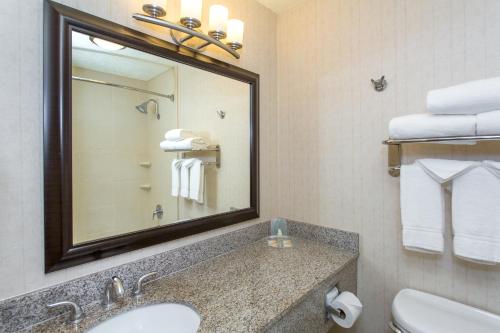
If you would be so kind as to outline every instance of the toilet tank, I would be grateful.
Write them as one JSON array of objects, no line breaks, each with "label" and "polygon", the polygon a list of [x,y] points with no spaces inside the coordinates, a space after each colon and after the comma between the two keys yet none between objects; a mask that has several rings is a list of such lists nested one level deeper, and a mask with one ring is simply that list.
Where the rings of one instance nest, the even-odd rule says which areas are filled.
[{"label": "toilet tank", "polygon": [[500,316],[466,305],[437,296],[411,289],[402,289],[396,296],[393,301],[392,308],[393,317],[397,326],[405,331],[413,333],[500,333]]}]

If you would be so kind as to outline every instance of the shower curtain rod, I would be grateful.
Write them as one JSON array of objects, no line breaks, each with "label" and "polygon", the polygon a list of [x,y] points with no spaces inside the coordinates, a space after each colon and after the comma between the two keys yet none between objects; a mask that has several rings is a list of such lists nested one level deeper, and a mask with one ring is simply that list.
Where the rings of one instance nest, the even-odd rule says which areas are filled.
[{"label": "shower curtain rod", "polygon": [[167,98],[174,102],[174,96],[173,94],[169,95],[159,93],[151,91],[133,87],[122,85],[117,84],[103,81],[92,79],[75,76],[71,76],[73,80],[85,82],[92,83],[120,88],[149,94]]}]

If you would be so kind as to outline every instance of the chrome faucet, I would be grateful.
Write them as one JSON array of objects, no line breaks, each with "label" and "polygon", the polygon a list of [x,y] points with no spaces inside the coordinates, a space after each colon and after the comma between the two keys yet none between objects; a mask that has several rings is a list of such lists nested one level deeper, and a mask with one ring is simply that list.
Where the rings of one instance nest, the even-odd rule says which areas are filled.
[{"label": "chrome faucet", "polygon": [[155,277],[157,274],[157,272],[152,272],[147,274],[146,274],[139,278],[136,284],[133,289],[132,294],[134,297],[138,298],[142,296],[144,292],[143,291],[143,284],[144,280],[150,277]]},{"label": "chrome faucet", "polygon": [[109,309],[113,303],[124,298],[125,293],[122,280],[116,276],[113,276],[107,283],[105,287],[103,297],[102,304],[105,309]]},{"label": "chrome faucet", "polygon": [[73,302],[67,301],[62,301],[55,303],[51,304],[47,304],[48,309],[49,308],[55,308],[64,306],[68,306],[71,307],[69,320],[68,323],[72,324],[76,324],[82,321],[84,317],[84,313],[79,305]]}]

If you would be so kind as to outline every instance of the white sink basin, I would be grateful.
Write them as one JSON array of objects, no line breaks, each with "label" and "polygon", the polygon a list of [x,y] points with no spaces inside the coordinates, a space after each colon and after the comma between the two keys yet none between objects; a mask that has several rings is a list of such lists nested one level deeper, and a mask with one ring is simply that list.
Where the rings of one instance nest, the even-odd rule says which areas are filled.
[{"label": "white sink basin", "polygon": [[88,331],[88,333],[112,333],[116,332],[127,333],[196,333],[199,327],[201,319],[197,312],[187,306],[180,304],[158,304],[139,308],[129,311],[108,320]]}]

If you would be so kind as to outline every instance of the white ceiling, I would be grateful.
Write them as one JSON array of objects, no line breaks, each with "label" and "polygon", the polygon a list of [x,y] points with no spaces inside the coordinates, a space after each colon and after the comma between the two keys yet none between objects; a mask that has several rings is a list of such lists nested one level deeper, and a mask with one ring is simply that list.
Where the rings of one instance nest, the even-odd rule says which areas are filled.
[{"label": "white ceiling", "polygon": [[161,74],[176,64],[164,58],[159,57],[130,48],[114,51],[106,50],[97,46],[90,41],[88,35],[83,34],[76,32],[72,32],[72,65],[78,67],[100,72],[121,76],[144,81],[148,81]]},{"label": "white ceiling", "polygon": [[273,11],[278,14],[283,13],[283,12],[299,3],[308,0],[256,0],[260,3]]}]

